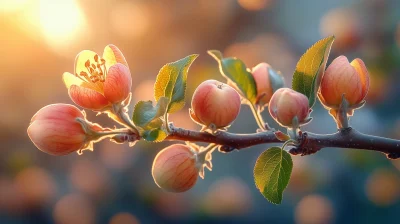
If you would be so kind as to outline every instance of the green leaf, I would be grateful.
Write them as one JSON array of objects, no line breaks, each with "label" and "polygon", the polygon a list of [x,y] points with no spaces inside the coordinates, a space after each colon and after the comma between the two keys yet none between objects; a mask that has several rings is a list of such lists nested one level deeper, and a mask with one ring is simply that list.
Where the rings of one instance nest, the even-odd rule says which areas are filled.
[{"label": "green leaf", "polygon": [[252,75],[247,69],[246,65],[239,59],[235,58],[223,58],[222,52],[215,50],[209,50],[208,53],[218,62],[220,71],[221,74],[236,85],[237,89],[241,91],[240,94],[245,98],[249,100],[252,104],[256,104],[257,91],[256,84],[254,79]]},{"label": "green leaf", "polygon": [[289,181],[293,166],[292,160],[290,154],[278,147],[272,147],[262,153],[257,160],[255,165],[254,172],[255,183],[257,187],[266,199],[272,203],[276,204],[280,204],[282,200],[282,195],[284,190],[287,186]]},{"label": "green leaf", "polygon": [[133,114],[132,119],[135,125],[146,129],[147,125],[163,116],[166,112],[169,101],[169,99],[165,97],[160,97],[158,100],[157,104],[153,107],[152,101],[140,101],[135,105]]},{"label": "green leaf", "polygon": [[167,97],[170,101],[167,107],[167,111],[170,113],[173,113],[183,108],[185,101],[184,102],[185,97],[187,82],[187,75],[189,68],[193,62],[199,55],[195,54],[186,57],[177,61],[164,65],[160,70],[157,76],[156,82],[154,88],[154,95],[156,102],[162,97]]},{"label": "green leaf", "polygon": [[307,50],[302,56],[298,62],[293,76],[292,89],[303,94],[307,96],[309,100],[309,106],[311,107],[315,104],[317,94],[325,69],[327,60],[329,56],[330,50],[334,40],[334,36],[330,36],[321,40],[320,40]]},{"label": "green leaf", "polygon": [[142,136],[146,141],[156,142],[160,142],[164,140],[167,136],[168,135],[163,129],[159,128],[155,128],[155,129],[145,131]]}]

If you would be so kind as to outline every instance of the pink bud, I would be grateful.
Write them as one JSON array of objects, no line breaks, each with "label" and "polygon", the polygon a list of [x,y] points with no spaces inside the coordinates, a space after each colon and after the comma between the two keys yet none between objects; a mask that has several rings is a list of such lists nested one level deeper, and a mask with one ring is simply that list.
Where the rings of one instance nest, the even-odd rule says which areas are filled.
[{"label": "pink bud", "polygon": [[308,100],[306,96],[300,93],[288,88],[279,88],[273,95],[270,102],[269,107],[269,111],[272,117],[282,126],[289,127],[293,126],[292,120],[297,116],[299,124],[303,124],[308,122],[310,118],[309,119],[309,115],[310,109]]},{"label": "pink bud", "polygon": [[369,87],[369,76],[368,71],[365,65],[361,59],[354,59],[350,64],[346,57],[342,55],[335,59],[329,66],[325,72],[321,83],[320,90],[318,95],[321,102],[326,106],[330,108],[338,108],[342,101],[342,95],[345,94],[345,98],[349,104],[350,108],[354,105],[356,106],[362,103],[368,91]]},{"label": "pink bud", "polygon": [[195,153],[191,150],[189,146],[184,145],[180,144],[175,144],[165,148],[159,152],[154,160],[152,168],[152,172],[153,178],[156,184],[161,188],[167,191],[172,192],[183,192],[188,190],[194,186],[197,180],[199,171],[196,167],[196,158]]},{"label": "pink bud", "polygon": [[[42,151],[52,155],[65,155],[78,150],[83,149],[87,146],[86,135],[82,125],[75,119],[79,118],[83,119],[85,118],[81,111],[75,106],[67,104],[53,104],[44,107],[37,112],[32,118],[29,126],[27,130],[29,137],[36,147]],[[97,125],[92,127],[96,129],[100,129]]]},{"label": "pink bud", "polygon": [[261,106],[265,106],[268,105],[273,94],[277,89],[282,88],[284,84],[283,77],[278,73],[273,70],[269,64],[265,63],[260,63],[253,68],[251,74],[252,74],[256,84],[257,90],[257,104]]}]

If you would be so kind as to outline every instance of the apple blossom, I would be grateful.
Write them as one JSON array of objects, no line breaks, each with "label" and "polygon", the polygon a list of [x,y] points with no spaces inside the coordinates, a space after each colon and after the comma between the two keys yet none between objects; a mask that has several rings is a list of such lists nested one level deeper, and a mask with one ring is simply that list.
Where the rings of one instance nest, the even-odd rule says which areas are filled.
[{"label": "apple blossom", "polygon": [[84,149],[92,149],[92,143],[97,140],[101,136],[96,136],[96,132],[106,130],[96,124],[91,123],[85,120],[85,115],[75,106],[67,104],[53,104],[41,108],[32,118],[27,131],[30,138],[37,148],[42,151],[52,155],[65,155],[75,151],[80,151]]},{"label": "apple blossom", "polygon": [[157,154],[154,160],[152,168],[152,175],[155,182],[159,187],[167,191],[172,192],[183,192],[188,190],[194,186],[197,181],[199,170],[196,164],[196,152],[186,145],[180,144],[175,144],[165,148]]},{"label": "apple blossom", "polygon": [[273,119],[274,119],[282,126],[289,127],[293,127],[294,123],[293,122],[296,116],[299,124],[304,124],[310,121],[309,113],[311,112],[308,100],[306,96],[300,93],[288,88],[279,88],[273,95],[270,101],[269,108],[269,112]]},{"label": "apple blossom", "polygon": [[329,108],[338,109],[342,101],[343,94],[350,108],[358,108],[363,102],[369,88],[369,76],[367,68],[361,59],[355,59],[350,63],[344,55],[338,57],[330,64],[322,78],[321,84],[318,96],[323,105]]},{"label": "apple blossom", "polygon": [[113,105],[121,102],[127,99],[129,96],[132,84],[132,80],[128,65],[121,51],[115,45],[106,45],[102,58],[95,52],[87,50],[81,51],[77,56],[75,62],[75,75],[67,72],[63,74],[63,79],[68,91],[70,97],[74,103],[84,108],[98,111],[102,111]]},{"label": "apple blossom", "polygon": [[200,84],[195,91],[192,100],[191,104],[192,108],[191,112],[191,116],[194,121],[207,127],[214,126],[215,129],[223,128],[231,124],[235,120],[238,115],[240,111],[241,102],[239,94],[232,87],[228,85],[215,80],[207,80]]},{"label": "apple blossom", "polygon": [[261,106],[262,107],[267,106],[274,92],[278,89],[283,87],[284,85],[283,77],[278,73],[272,69],[270,65],[266,63],[260,63],[253,68],[251,72],[255,81],[257,89],[257,104]]}]

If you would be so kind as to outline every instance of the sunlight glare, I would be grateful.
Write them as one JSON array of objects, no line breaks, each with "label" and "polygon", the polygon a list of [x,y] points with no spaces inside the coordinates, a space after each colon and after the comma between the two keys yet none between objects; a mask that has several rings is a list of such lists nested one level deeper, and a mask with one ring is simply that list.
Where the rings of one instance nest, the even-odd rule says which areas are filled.
[{"label": "sunlight glare", "polygon": [[77,39],[79,31],[82,29],[85,24],[85,19],[83,14],[79,6],[75,0],[61,0],[57,1],[49,0],[40,0],[39,11],[40,9],[40,23],[43,33],[49,44],[55,47],[63,47],[70,46],[71,42],[75,41]]},{"label": "sunlight glare", "polygon": [[27,0],[0,0],[0,6],[1,4],[0,11],[1,12],[13,12],[18,10],[24,7],[24,5],[29,1]]}]

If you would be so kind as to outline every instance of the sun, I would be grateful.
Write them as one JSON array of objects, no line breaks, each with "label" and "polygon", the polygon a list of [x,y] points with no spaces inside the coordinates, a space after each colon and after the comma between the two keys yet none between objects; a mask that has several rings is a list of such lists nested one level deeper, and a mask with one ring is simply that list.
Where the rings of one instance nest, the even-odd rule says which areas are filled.
[{"label": "sun", "polygon": [[67,45],[76,38],[77,35],[82,28],[85,23],[85,19],[80,7],[79,6],[76,1],[72,0],[40,0],[39,5],[39,19],[41,28],[44,35],[47,40],[53,45]]}]

